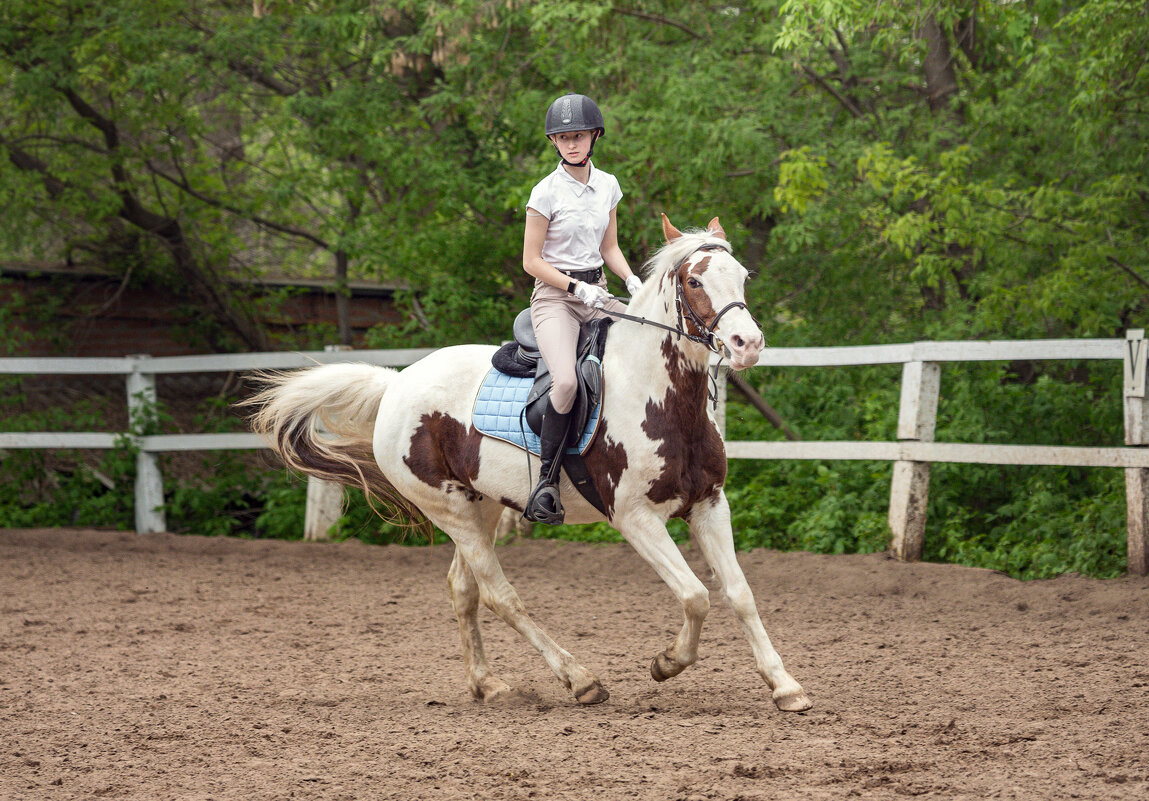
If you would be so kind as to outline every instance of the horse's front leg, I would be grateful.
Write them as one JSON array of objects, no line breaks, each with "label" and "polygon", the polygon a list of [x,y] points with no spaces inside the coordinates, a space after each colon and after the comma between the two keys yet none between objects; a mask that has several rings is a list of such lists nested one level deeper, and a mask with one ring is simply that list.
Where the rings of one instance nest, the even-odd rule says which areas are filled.
[{"label": "horse's front leg", "polygon": [[651,663],[651,676],[660,682],[677,675],[697,660],[699,639],[703,622],[709,610],[709,592],[691,570],[669,535],[664,522],[651,511],[641,511],[623,518],[615,519],[614,524],[636,551],[648,562],[681,602],[684,614],[684,625],[671,647],[656,656]]},{"label": "horse's front leg", "polygon": [[692,540],[697,543],[719,582],[723,592],[734,611],[751,645],[759,674],[772,689],[772,699],[781,711],[803,711],[811,708],[812,703],[796,680],[786,671],[762,624],[751,589],[737,560],[733,544],[729,508],[724,493],[720,492],[711,502],[697,505],[692,511],[689,518]]}]

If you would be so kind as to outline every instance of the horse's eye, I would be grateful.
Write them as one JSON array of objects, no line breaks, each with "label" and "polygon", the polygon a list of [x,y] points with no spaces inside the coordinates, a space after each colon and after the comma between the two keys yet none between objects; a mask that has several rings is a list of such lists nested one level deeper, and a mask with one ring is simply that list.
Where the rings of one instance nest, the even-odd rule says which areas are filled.
[{"label": "horse's eye", "polygon": [[691,277],[687,279],[687,285],[692,288],[696,289],[701,287],[701,283],[696,279]]}]

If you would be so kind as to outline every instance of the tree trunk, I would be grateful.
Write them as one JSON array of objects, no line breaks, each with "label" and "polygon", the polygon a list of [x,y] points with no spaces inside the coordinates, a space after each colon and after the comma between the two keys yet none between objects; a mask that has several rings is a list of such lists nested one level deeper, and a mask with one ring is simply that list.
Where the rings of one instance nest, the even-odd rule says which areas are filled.
[{"label": "tree trunk", "polygon": [[[919,34],[928,46],[924,66],[929,106],[932,111],[944,110],[950,107],[950,98],[958,92],[958,84],[948,39],[938,24],[935,15],[931,13],[923,20]],[[956,112],[960,117],[960,110]]]},{"label": "tree trunk", "polygon": [[344,249],[338,249],[335,254],[335,300],[339,345],[353,346],[353,336],[350,321],[350,292],[348,278],[348,255]]},{"label": "tree trunk", "polygon": [[978,31],[976,11],[971,11],[969,16],[958,20],[954,27],[954,36],[956,44],[960,47],[974,70],[980,70],[980,52],[978,38]]},{"label": "tree trunk", "polygon": [[261,351],[269,349],[265,333],[255,320],[232,299],[225,282],[198,258],[178,219],[153,212],[145,206],[131,188],[134,183],[125,166],[117,157],[120,146],[120,131],[115,121],[105,116],[69,86],[56,87],[80,117],[101,132],[111,158],[110,167],[111,176],[121,201],[117,216],[161,240],[170,252],[177,272],[187,283],[190,290],[205,306],[207,311],[220,320],[239,336],[247,347]]}]

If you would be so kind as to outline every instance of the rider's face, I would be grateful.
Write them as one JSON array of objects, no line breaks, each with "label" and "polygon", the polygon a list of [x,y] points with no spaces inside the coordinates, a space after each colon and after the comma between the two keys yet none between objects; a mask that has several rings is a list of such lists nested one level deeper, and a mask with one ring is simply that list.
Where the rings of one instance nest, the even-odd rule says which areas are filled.
[{"label": "rider's face", "polygon": [[587,158],[594,138],[594,132],[589,130],[582,131],[564,132],[551,135],[550,138],[565,160],[577,164]]}]

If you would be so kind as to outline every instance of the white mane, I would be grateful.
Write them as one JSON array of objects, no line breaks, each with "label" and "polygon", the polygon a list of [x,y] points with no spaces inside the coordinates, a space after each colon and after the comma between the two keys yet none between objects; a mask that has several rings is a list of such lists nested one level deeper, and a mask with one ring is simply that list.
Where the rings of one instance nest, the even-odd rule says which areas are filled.
[{"label": "white mane", "polygon": [[704,245],[714,244],[723,247],[728,253],[732,253],[732,247],[726,239],[720,237],[705,229],[690,229],[681,236],[665,244],[651,256],[641,269],[641,275],[644,280],[676,265],[683,259]]}]

